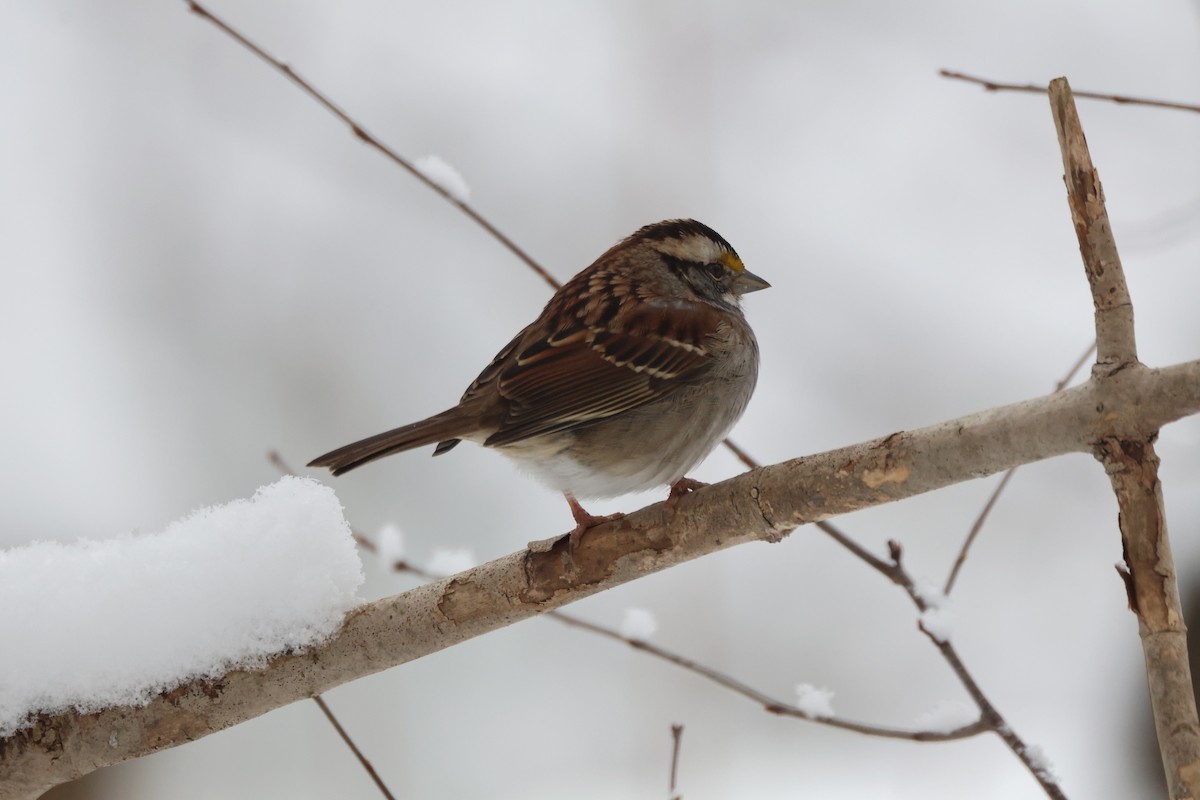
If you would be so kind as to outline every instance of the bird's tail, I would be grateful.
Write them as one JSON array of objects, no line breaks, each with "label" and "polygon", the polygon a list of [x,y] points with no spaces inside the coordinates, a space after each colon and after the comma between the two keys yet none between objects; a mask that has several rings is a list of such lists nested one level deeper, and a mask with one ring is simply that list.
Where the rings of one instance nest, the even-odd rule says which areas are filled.
[{"label": "bird's tail", "polygon": [[439,454],[453,447],[461,437],[470,432],[471,426],[456,407],[421,421],[400,427],[347,445],[320,456],[309,463],[308,467],[328,467],[335,476],[391,454],[435,443],[440,443],[434,454]]}]

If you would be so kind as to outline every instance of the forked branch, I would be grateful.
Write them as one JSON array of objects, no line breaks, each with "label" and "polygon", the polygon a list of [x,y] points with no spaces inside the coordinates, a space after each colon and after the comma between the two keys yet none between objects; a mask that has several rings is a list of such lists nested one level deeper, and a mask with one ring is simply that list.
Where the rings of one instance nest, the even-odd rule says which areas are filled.
[{"label": "forked branch", "polygon": [[[1172,798],[1200,796],[1200,730],[1187,651],[1186,633],[1167,528],[1156,453],[1152,444],[1159,434],[1110,409],[1102,409],[1110,420],[1092,450],[1108,472],[1117,498],[1129,596],[1139,623],[1151,700],[1168,787]],[[1061,77],[1050,83],[1049,96],[1062,153],[1070,207],[1095,308],[1098,355],[1093,378],[1147,371],[1137,358],[1131,301],[1104,203],[1103,190],[1090,156],[1067,80]]]}]

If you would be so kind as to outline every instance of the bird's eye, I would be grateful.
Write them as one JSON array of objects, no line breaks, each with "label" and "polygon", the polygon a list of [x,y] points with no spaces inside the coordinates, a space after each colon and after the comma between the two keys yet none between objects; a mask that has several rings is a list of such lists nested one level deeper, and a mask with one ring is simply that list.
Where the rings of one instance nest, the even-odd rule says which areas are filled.
[{"label": "bird's eye", "polygon": [[714,262],[705,265],[705,270],[712,279],[719,281],[723,279],[726,273],[726,269],[724,265],[718,262]]}]

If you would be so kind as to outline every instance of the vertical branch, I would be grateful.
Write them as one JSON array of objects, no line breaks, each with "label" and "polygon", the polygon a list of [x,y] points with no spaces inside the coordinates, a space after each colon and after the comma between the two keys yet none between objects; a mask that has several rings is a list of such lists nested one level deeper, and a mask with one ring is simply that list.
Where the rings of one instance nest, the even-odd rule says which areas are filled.
[{"label": "vertical branch", "polygon": [[1070,209],[1094,302],[1097,337],[1097,368],[1108,370],[1137,362],[1132,306],[1105,206],[1102,187],[1092,161],[1070,89],[1064,77],[1051,82],[1049,96],[1063,159]]},{"label": "vertical branch", "polygon": [[[1109,474],[1118,503],[1129,603],[1138,619],[1152,707],[1170,798],[1200,797],[1200,728],[1187,653],[1186,634],[1167,529],[1157,458],[1152,444],[1158,433],[1138,433],[1122,415],[1105,414],[1094,452]],[[1067,80],[1061,77],[1050,83],[1050,100],[1063,156],[1070,206],[1095,307],[1098,361],[1093,377],[1102,379],[1123,370],[1145,369],[1137,360],[1131,301],[1104,206],[1102,188],[1088,151]]]},{"label": "vertical branch", "polygon": [[683,729],[683,725],[674,723],[671,727],[672,740],[673,740],[671,764],[670,769],[669,792],[671,800],[680,800],[681,796],[676,791],[678,767]]},{"label": "vertical branch", "polygon": [[1138,619],[1149,691],[1164,769],[1171,799],[1200,796],[1200,731],[1189,663],[1186,633],[1167,528],[1156,453],[1149,442],[1110,437],[1099,444],[1096,453],[1108,471],[1118,502],[1129,602]]}]

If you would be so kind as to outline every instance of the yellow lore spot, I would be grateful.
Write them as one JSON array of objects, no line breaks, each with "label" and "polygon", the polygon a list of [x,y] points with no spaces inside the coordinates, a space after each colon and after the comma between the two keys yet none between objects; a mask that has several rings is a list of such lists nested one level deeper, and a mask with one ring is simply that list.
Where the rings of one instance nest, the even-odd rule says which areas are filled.
[{"label": "yellow lore spot", "polygon": [[736,273],[744,272],[745,268],[743,262],[736,254],[728,252],[724,252],[720,258],[727,268]]}]

